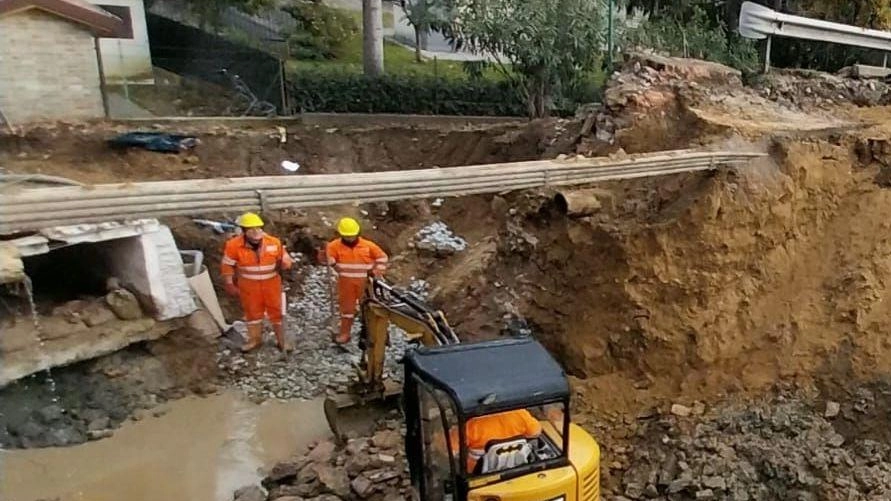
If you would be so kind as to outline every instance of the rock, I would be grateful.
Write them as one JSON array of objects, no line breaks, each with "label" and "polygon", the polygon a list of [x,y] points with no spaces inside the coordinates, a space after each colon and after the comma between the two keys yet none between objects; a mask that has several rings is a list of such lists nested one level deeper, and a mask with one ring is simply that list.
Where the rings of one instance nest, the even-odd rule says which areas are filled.
[{"label": "rock", "polygon": [[303,484],[298,486],[290,485],[282,485],[271,487],[267,497],[267,501],[289,498],[303,498],[307,496],[315,496],[321,493],[321,487],[317,482],[312,488],[310,484]]},{"label": "rock", "polygon": [[298,472],[305,466],[306,462],[304,461],[297,462],[291,461],[284,461],[275,464],[267,477],[268,480],[278,483],[286,483],[292,480],[296,479]]},{"label": "rock", "polygon": [[329,441],[324,441],[317,444],[307,456],[308,460],[318,463],[326,463],[331,460],[336,447],[334,443]]},{"label": "rock", "polygon": [[134,320],[142,317],[142,311],[139,303],[134,294],[127,290],[122,288],[118,288],[110,292],[105,296],[105,300],[114,315],[123,320]]},{"label": "rock", "polygon": [[245,486],[236,490],[233,497],[233,501],[266,501],[266,494],[260,486],[254,485]]},{"label": "rock", "polygon": [[314,482],[318,480],[318,475],[316,470],[314,467],[315,465],[311,463],[298,471],[296,478],[296,484],[308,484]]},{"label": "rock", "polygon": [[380,431],[374,434],[372,441],[373,445],[382,449],[395,449],[401,445],[402,441],[402,436],[400,433],[390,430],[383,430],[385,431]]},{"label": "rock", "polygon": [[55,429],[49,432],[50,443],[51,445],[60,446],[70,445],[83,443],[87,440],[87,436],[83,433],[72,427],[67,427],[63,428]]},{"label": "rock", "polygon": [[668,493],[675,494],[685,490],[692,485],[692,481],[689,477],[681,477],[676,479],[669,484],[668,489]]},{"label": "rock", "polygon": [[346,460],[344,467],[350,477],[354,477],[371,467],[371,458],[367,455],[357,455]]},{"label": "rock", "polygon": [[836,402],[832,401],[828,401],[826,404],[826,408],[824,414],[824,418],[833,418],[837,416],[840,412],[840,404]]},{"label": "rock", "polygon": [[89,440],[97,440],[110,437],[113,435],[113,430],[109,429],[101,429],[99,430],[88,430],[86,434]]},{"label": "rock", "polygon": [[714,499],[714,492],[710,489],[705,489],[695,492],[695,499],[700,500],[707,500]]},{"label": "rock", "polygon": [[64,410],[61,406],[54,404],[43,407],[37,413],[39,420],[45,424],[53,424],[64,416]]},{"label": "rock", "polygon": [[711,476],[713,477],[705,477],[702,481],[702,485],[707,488],[710,489],[722,491],[727,489],[726,482],[723,477]]},{"label": "rock", "polygon": [[81,313],[81,317],[86,325],[92,327],[106,323],[115,319],[116,317],[114,313],[102,303],[94,302],[87,306]]},{"label": "rock", "polygon": [[625,486],[624,494],[632,499],[639,499],[643,496],[644,492],[644,485],[634,482],[628,482]]},{"label": "rock", "polygon": [[87,431],[96,431],[108,429],[110,426],[110,419],[106,416],[102,416],[90,421],[87,427]]},{"label": "rock", "polygon": [[394,456],[387,454],[382,453],[378,454],[377,459],[380,463],[385,464],[390,464],[395,463],[396,459]]},{"label": "rock", "polygon": [[673,404],[670,410],[671,414],[680,417],[688,417],[692,415],[693,411],[691,408],[680,404]]},{"label": "rock", "polygon": [[363,475],[360,475],[353,480],[350,484],[353,491],[360,497],[364,499],[370,496],[374,492],[375,488],[375,484],[368,478]]},{"label": "rock", "polygon": [[350,493],[350,480],[347,474],[344,470],[326,465],[316,464],[311,466],[316,470],[320,483],[330,492],[340,497],[347,497]]}]

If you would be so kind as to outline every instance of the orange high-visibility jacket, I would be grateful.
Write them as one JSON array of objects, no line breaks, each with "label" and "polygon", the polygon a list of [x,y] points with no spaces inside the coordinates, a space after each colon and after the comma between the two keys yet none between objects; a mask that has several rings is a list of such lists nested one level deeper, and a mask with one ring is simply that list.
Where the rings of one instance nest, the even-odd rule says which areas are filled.
[{"label": "orange high-visibility jacket", "polygon": [[238,280],[264,280],[275,278],[278,274],[277,266],[283,269],[290,269],[293,261],[278,238],[263,234],[261,243],[256,251],[246,242],[243,235],[233,237],[226,242],[224,249],[224,254],[221,261],[221,273],[224,278],[230,278],[237,273]]},{"label": "orange high-visibility jacket", "polygon": [[365,279],[372,269],[384,270],[388,261],[388,256],[377,244],[360,236],[355,246],[351,247],[346,245],[339,239],[332,240],[326,245],[327,264],[333,266],[339,278]]}]

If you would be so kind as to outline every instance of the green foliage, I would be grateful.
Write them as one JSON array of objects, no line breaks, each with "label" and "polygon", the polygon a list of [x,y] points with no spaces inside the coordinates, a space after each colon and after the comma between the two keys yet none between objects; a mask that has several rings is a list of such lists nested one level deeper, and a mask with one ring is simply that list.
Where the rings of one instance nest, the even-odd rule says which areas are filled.
[{"label": "green foliage", "polygon": [[669,13],[653,14],[637,28],[627,30],[624,35],[624,45],[628,47],[639,46],[668,52],[675,56],[690,57],[719,62],[746,71],[752,71],[758,66],[758,54],[755,44],[736,35],[727,33],[723,19],[708,13],[706,9],[698,5],[692,5],[688,12],[680,11]]},{"label": "green foliage", "polygon": [[260,9],[273,5],[273,0],[185,0],[185,3],[191,12],[197,16],[201,25],[202,29],[210,26],[218,28],[220,24],[220,15],[227,7],[234,7],[244,12],[251,13],[257,12]]},{"label": "green foliage", "polygon": [[500,70],[527,103],[527,113],[532,117],[546,116],[564,101],[581,76],[600,65],[604,34],[604,19],[599,0],[452,0],[457,15],[449,31],[452,38],[478,51],[509,62],[509,66],[499,65]]},{"label": "green foliage", "polygon": [[333,112],[423,114],[503,116],[524,115],[524,106],[505,81],[497,82],[482,80],[450,80],[421,75],[386,75],[379,77],[369,77],[359,74],[321,72],[306,72],[289,77],[289,95],[295,112]]},{"label": "green foliage", "polygon": [[[387,74],[380,77],[370,77],[354,73],[335,73],[326,72],[303,72],[288,77],[289,98],[294,112],[384,113],[501,116],[522,116],[526,114],[526,106],[508,80],[470,79],[448,79],[425,75],[409,75]],[[567,90],[566,97],[555,105],[553,112],[561,116],[573,115],[579,103],[597,101],[600,91],[600,85],[593,75],[586,75],[579,86]]]},{"label": "green foliage", "polygon": [[283,9],[297,21],[297,27],[294,33],[288,38],[289,50],[294,58],[304,60],[312,60],[333,59],[341,54],[345,46],[359,31],[358,25],[352,17],[338,9],[331,8],[319,2],[305,1],[300,0]]}]

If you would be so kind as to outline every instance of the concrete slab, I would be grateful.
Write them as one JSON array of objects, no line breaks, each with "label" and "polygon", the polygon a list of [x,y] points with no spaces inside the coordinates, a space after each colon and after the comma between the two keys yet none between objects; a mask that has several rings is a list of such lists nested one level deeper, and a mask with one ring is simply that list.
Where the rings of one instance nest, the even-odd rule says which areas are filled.
[{"label": "concrete slab", "polygon": [[23,281],[25,277],[24,266],[18,247],[8,243],[2,243],[0,246],[0,284],[11,283],[17,283]]},{"label": "concrete slab", "polygon": [[867,78],[882,79],[891,76],[891,68],[856,64],[853,67],[854,75],[860,78]]},{"label": "concrete slab", "polygon": [[10,351],[2,351],[3,362],[0,366],[0,388],[23,377],[54,367],[66,365],[117,351],[135,342],[158,339],[186,324],[184,319],[158,322],[149,317],[136,320],[113,320],[90,328],[72,329],[71,335],[63,337],[45,340],[42,346],[37,341],[31,324],[16,328],[5,328],[3,335]]},{"label": "concrete slab", "polygon": [[54,227],[42,229],[39,234],[52,240],[73,244],[104,241],[135,236],[158,231],[161,227],[157,219],[140,219],[136,220],[119,222],[113,221],[94,224],[84,224]]}]

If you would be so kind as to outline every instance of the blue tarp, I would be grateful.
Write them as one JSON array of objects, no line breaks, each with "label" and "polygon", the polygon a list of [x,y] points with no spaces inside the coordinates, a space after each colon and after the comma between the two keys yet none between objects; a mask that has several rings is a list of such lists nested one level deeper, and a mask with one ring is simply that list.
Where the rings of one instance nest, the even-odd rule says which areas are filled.
[{"label": "blue tarp", "polygon": [[191,148],[198,144],[197,138],[193,136],[187,135],[158,132],[128,132],[109,140],[109,144],[114,147],[124,148],[131,147],[138,147],[146,149],[150,151],[175,153]]}]

